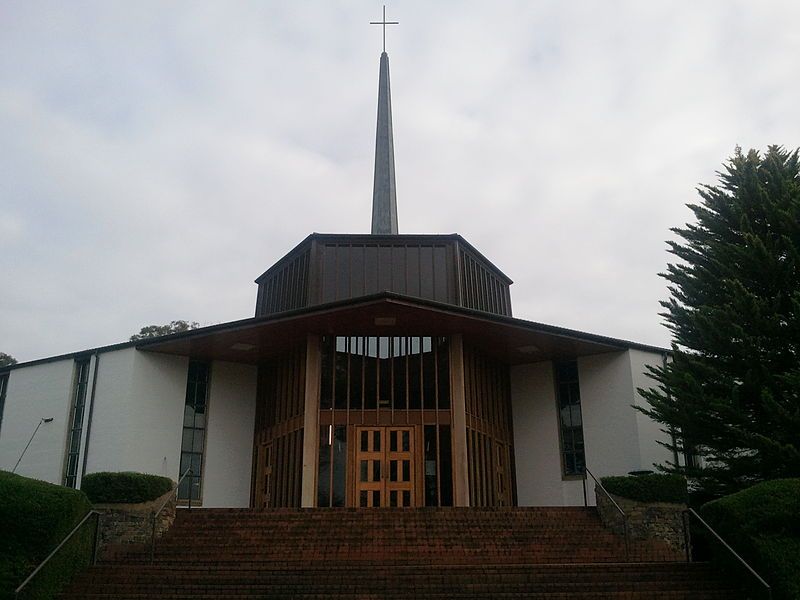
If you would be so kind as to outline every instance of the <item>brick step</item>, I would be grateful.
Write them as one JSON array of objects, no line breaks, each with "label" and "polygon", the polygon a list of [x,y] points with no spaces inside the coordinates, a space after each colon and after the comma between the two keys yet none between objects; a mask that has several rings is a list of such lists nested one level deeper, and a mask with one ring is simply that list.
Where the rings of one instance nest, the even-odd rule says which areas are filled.
[{"label": "brick step", "polygon": [[144,590],[159,597],[191,592],[202,591],[202,597],[226,596],[233,592],[239,597],[273,597],[277,594],[340,594],[344,592],[357,595],[414,590],[428,594],[469,593],[495,597],[497,593],[566,594],[570,597],[586,593],[678,592],[691,593],[719,591],[725,587],[707,566],[699,564],[663,565],[617,564],[613,565],[556,565],[544,568],[521,565],[478,567],[413,568],[382,565],[365,569],[348,567],[250,570],[242,569],[209,570],[189,567],[182,571],[166,569],[162,566],[126,568],[98,567],[91,569],[74,584],[65,598],[94,597],[98,594],[120,597]]},{"label": "brick step", "polygon": [[148,547],[131,548],[86,571],[61,598],[65,600],[90,599],[141,600],[145,598],[231,600],[287,598],[336,600],[422,598],[540,598],[544,600],[588,599],[643,600],[715,600],[739,598],[738,592],[706,565],[678,562],[682,557],[660,542],[631,542],[631,557],[639,562],[626,563],[624,540],[603,527],[595,509],[460,509],[453,509],[284,509],[260,512],[238,509],[179,511],[174,526],[156,543],[155,564],[150,564]]},{"label": "brick step", "polygon": [[[325,593],[279,592],[272,593],[268,596],[270,600],[404,600],[412,599],[441,600],[455,599],[462,600],[484,600],[489,597],[495,600],[733,600],[741,597],[731,590],[709,591],[697,592],[673,591],[574,592],[567,595],[560,592],[506,592],[492,591],[489,596],[484,592],[453,590],[441,593],[407,588],[400,592],[384,591],[372,594],[360,594],[356,595],[351,592],[342,593],[326,591]],[[232,594],[206,593],[202,591],[183,592],[175,592],[158,595],[159,600],[193,600],[197,599],[212,600],[252,600],[252,596],[245,594]],[[154,596],[148,592],[140,593],[120,593],[108,594],[89,592],[75,595],[71,594],[63,594],[58,597],[65,600],[153,600]]]},{"label": "brick step", "polygon": [[517,577],[532,581],[562,580],[566,577],[570,581],[611,581],[634,580],[639,581],[692,579],[700,576],[708,578],[716,573],[703,563],[657,563],[631,563],[583,564],[576,568],[573,564],[472,566],[456,565],[432,568],[428,566],[404,566],[381,564],[357,566],[343,564],[321,567],[269,565],[251,566],[216,565],[200,567],[188,566],[182,570],[176,570],[162,564],[157,563],[152,565],[133,566],[127,565],[103,565],[92,568],[82,577],[86,580],[138,580],[157,578],[189,582],[205,580],[232,579],[238,581],[251,581],[281,577],[311,576],[325,578],[341,578],[345,573],[349,576],[373,578],[376,571],[391,571],[394,575],[412,577],[421,576],[441,579],[466,573],[490,576]]}]

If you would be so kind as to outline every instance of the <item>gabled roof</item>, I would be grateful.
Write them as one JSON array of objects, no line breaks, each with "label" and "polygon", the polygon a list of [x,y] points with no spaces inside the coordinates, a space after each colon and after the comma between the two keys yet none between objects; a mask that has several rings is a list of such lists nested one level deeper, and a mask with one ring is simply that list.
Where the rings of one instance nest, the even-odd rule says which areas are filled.
[{"label": "gabled roof", "polygon": [[136,347],[140,350],[235,362],[254,363],[278,355],[305,340],[308,334],[357,336],[429,336],[463,334],[466,342],[478,345],[487,352],[514,364],[519,364],[633,349],[659,353],[670,352],[667,349],[454,306],[388,292],[383,292],[375,295],[217,325],[139,342]]},{"label": "gabled roof", "polygon": [[25,362],[0,368],[1,373],[23,367],[134,347],[143,351],[252,364],[277,355],[305,340],[307,334],[359,336],[426,336],[463,334],[466,342],[480,345],[484,350],[513,364],[520,364],[634,349],[657,353],[670,353],[669,349],[511,317],[502,316],[383,291],[378,294],[259,317],[248,318],[158,337],[103,346]]}]

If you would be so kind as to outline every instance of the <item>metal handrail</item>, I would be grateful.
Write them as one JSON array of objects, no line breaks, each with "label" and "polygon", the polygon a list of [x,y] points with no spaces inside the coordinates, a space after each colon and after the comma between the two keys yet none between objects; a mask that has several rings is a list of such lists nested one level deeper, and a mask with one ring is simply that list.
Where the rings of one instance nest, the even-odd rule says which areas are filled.
[{"label": "metal handrail", "polygon": [[628,563],[630,559],[629,528],[628,517],[624,510],[623,510],[588,467],[584,466],[584,476],[582,481],[583,485],[583,494],[585,507],[588,507],[588,501],[586,487],[586,474],[588,473],[592,478],[598,488],[602,491],[622,517],[623,521],[625,548],[625,558]]},{"label": "metal handrail", "polygon": [[[178,480],[174,490],[161,504],[159,508],[151,513],[151,532],[150,555],[150,563],[154,562],[156,531],[156,520],[159,514],[161,513],[173,496],[177,496],[181,484],[186,477],[192,474],[192,470],[190,466]],[[188,509],[191,510],[191,497],[192,495],[190,486],[188,502]]]},{"label": "metal handrail", "polygon": [[[772,588],[731,546],[692,508],[686,508],[683,513],[693,516],[721,543],[766,589],[768,598],[772,600]],[[687,558],[691,563],[691,552],[690,547],[687,542]],[[684,527],[687,528],[686,521],[684,521]]]},{"label": "metal handrail", "polygon": [[97,516],[96,530],[93,543],[91,564],[95,564],[96,560],[98,542],[99,528],[99,522],[100,512],[93,510],[89,510],[80,521],[33,571],[15,590],[15,598],[18,598],[20,593],[41,570],[58,552],[72,537],[93,514]]}]

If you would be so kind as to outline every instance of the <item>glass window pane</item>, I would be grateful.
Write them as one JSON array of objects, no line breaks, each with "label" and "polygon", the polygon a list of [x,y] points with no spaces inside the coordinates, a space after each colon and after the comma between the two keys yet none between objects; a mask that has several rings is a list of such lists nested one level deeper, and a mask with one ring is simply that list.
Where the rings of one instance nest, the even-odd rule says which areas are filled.
[{"label": "glass window pane", "polygon": [[381,480],[381,460],[373,460],[373,477],[372,481],[376,482]]},{"label": "glass window pane", "polygon": [[361,490],[359,496],[359,506],[362,507],[367,507],[367,491],[365,490]]},{"label": "glass window pane", "polygon": [[201,476],[202,470],[202,456],[199,454],[191,454],[190,462],[192,470],[192,476],[197,477]]},{"label": "glass window pane", "polygon": [[377,430],[373,432],[373,451],[378,452],[381,450],[381,431]]},{"label": "glass window pane", "polygon": [[180,476],[182,476],[190,466],[190,462],[191,456],[188,452],[182,452],[181,456],[180,467]]},{"label": "glass window pane", "polygon": [[394,405],[394,409],[405,409],[407,400],[406,397],[406,359],[405,354],[394,359],[394,387],[393,391]]},{"label": "glass window pane", "polygon": [[320,426],[320,441],[318,459],[318,474],[317,481],[318,485],[317,494],[317,507],[326,507],[330,506],[330,447],[327,440],[328,430],[328,426]]},{"label": "glass window pane", "polygon": [[333,500],[332,505],[336,507],[342,507],[345,505],[346,493],[346,477],[347,471],[346,467],[347,459],[347,426],[335,426],[334,431],[333,464]]},{"label": "glass window pane", "polygon": [[181,449],[184,451],[191,452],[193,448],[192,447],[192,441],[194,429],[190,428],[183,428],[182,443]]},{"label": "glass window pane", "polygon": [[448,338],[438,338],[437,358],[438,409],[450,409],[450,380],[449,349]]},{"label": "glass window pane", "polygon": [[431,338],[423,338],[423,347],[425,351],[422,355],[422,383],[423,405],[425,409],[436,409],[436,368],[434,352],[431,346]]},{"label": "glass window pane", "polygon": [[206,407],[202,406],[195,407],[195,412],[194,427],[199,428],[205,428],[205,408]]},{"label": "glass window pane", "polygon": [[351,353],[350,358],[350,409],[362,409],[363,373],[363,357]]},{"label": "glass window pane", "polygon": [[194,436],[192,448],[193,452],[202,453],[204,449],[204,431],[199,429],[194,431]]},{"label": "glass window pane", "polygon": [[320,409],[330,409],[332,406],[333,392],[333,362],[335,359],[332,349],[334,339],[330,336],[323,336],[321,346],[321,372],[320,395]]},{"label": "glass window pane", "polygon": [[343,409],[347,407],[348,389],[348,367],[347,338],[337,338],[337,350],[335,356],[334,391],[335,397],[334,404],[334,408]]},{"label": "glass window pane", "polygon": [[191,481],[187,476],[180,484],[178,490],[178,498],[183,500],[188,498]]},{"label": "glass window pane", "polygon": [[439,427],[439,440],[440,446],[439,451],[440,463],[440,474],[441,480],[440,484],[441,496],[441,506],[452,506],[452,472],[450,427],[443,425]]},{"label": "glass window pane", "polygon": [[406,430],[401,432],[402,438],[402,451],[406,452],[410,451],[410,432]]},{"label": "glass window pane", "polygon": [[191,477],[192,485],[191,492],[193,501],[200,499],[200,479],[195,477]]},{"label": "glass window pane", "polygon": [[381,506],[380,497],[380,491],[375,489],[372,493],[372,506],[375,507],[379,507]]},{"label": "glass window pane", "polygon": [[79,451],[80,439],[80,431],[73,431],[71,437],[70,445],[69,450],[70,453],[76,453]]},{"label": "glass window pane", "polygon": [[369,482],[368,475],[368,462],[370,461],[364,460],[360,460],[360,482]]},{"label": "glass window pane", "polygon": [[185,426],[192,427],[194,424],[194,409],[191,405],[187,404],[184,410],[184,420],[183,425]]}]

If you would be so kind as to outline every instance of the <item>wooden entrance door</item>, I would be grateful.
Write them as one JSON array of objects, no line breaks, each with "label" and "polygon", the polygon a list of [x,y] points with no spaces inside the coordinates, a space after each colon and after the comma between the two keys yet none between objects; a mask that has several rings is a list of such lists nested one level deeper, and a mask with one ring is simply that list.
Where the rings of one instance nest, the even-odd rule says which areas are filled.
[{"label": "wooden entrance door", "polygon": [[357,507],[409,507],[416,505],[415,490],[415,461],[414,448],[415,432],[413,426],[395,427],[356,427],[357,448],[356,455],[355,499]]}]

